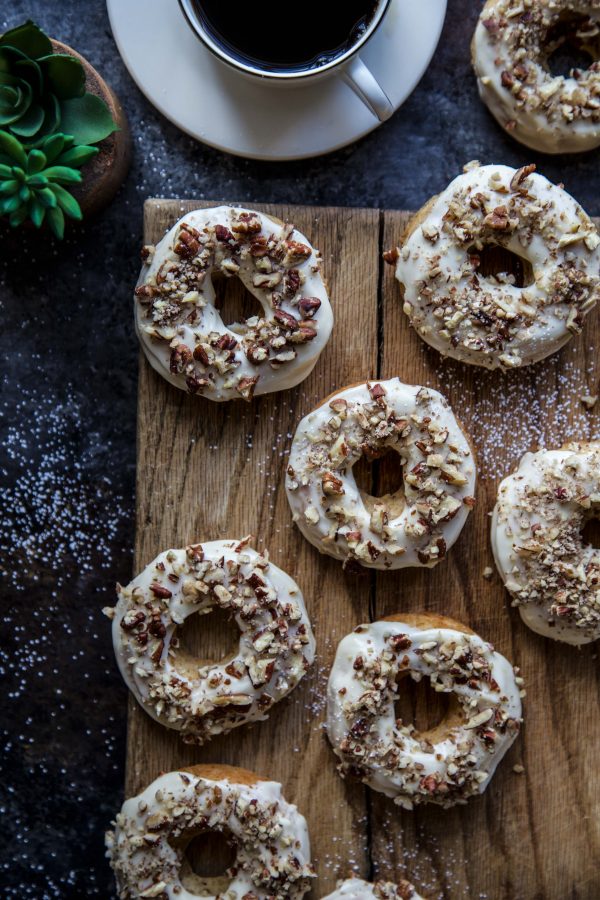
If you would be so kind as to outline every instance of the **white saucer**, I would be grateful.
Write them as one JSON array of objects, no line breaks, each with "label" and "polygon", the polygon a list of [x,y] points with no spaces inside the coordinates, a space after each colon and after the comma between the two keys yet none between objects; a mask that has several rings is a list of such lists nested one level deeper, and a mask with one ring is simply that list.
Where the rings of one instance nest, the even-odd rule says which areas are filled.
[{"label": "white saucer", "polygon": [[[191,31],[176,0],[130,0],[107,0],[108,13],[117,46],[131,75],[150,102],[178,127],[206,144],[239,156],[267,160],[285,160],[311,157],[346,146],[381,124],[337,75],[308,86],[282,87],[244,78],[214,57]],[[388,14],[376,33],[361,52],[362,57],[384,89],[396,109],[404,102],[420,80],[437,46],[445,15],[447,0],[393,0]]]}]

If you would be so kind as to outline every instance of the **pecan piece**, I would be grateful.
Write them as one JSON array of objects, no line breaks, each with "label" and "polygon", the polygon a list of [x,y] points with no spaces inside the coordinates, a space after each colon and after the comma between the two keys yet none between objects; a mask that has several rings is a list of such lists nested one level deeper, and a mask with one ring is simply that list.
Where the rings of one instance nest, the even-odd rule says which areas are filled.
[{"label": "pecan piece", "polygon": [[393,248],[383,252],[382,256],[385,262],[393,266],[397,263],[399,256],[399,252],[398,248]]},{"label": "pecan piece", "polygon": [[210,360],[208,355],[204,347],[199,343],[194,349],[193,353],[193,357],[196,361],[201,362],[205,366],[210,366]]},{"label": "pecan piece", "polygon": [[311,249],[308,245],[292,240],[288,240],[283,243],[289,260],[300,260],[309,258],[311,254]]},{"label": "pecan piece", "polygon": [[386,394],[384,387],[378,383],[373,385],[368,385],[368,388],[371,398],[380,405],[383,405],[379,402]]},{"label": "pecan piece", "polygon": [[230,243],[234,241],[234,237],[232,233],[229,229],[224,226],[217,224],[215,227],[215,236],[217,240],[222,243]]},{"label": "pecan piece", "polygon": [[317,333],[316,329],[312,326],[301,322],[299,328],[290,336],[290,340],[295,343],[305,343],[311,341],[316,337]]},{"label": "pecan piece", "polygon": [[282,310],[279,309],[274,312],[274,319],[281,325],[293,331],[297,330],[299,323],[297,319],[292,315]]},{"label": "pecan piece", "polygon": [[267,239],[263,236],[258,236],[251,241],[250,248],[250,255],[256,258],[262,258],[268,254],[268,244]]},{"label": "pecan piece", "polygon": [[149,300],[156,296],[160,294],[160,291],[156,288],[150,285],[143,284],[136,287],[135,291],[135,295],[140,298],[147,300]]},{"label": "pecan piece", "polygon": [[188,346],[182,343],[181,343],[172,348],[170,358],[170,371],[174,374],[182,374],[185,370],[188,364],[192,362],[193,358],[192,352]]},{"label": "pecan piece", "polygon": [[321,300],[314,297],[305,297],[300,300],[298,304],[299,309],[305,318],[313,318],[321,305]]},{"label": "pecan piece", "polygon": [[262,229],[260,219],[256,213],[242,212],[232,224],[232,231],[238,234],[258,234]]},{"label": "pecan piece", "polygon": [[285,276],[284,281],[284,295],[289,299],[293,298],[296,294],[300,287],[300,275],[297,269],[290,269]]},{"label": "pecan piece", "polygon": [[189,259],[193,258],[198,252],[200,248],[200,244],[199,239],[200,235],[198,231],[185,223],[181,227],[177,240],[174,247],[174,252],[182,258]]},{"label": "pecan piece", "polygon": [[141,610],[134,613],[128,613],[120,620],[120,627],[126,631],[131,631],[144,621],[145,617],[144,613]]},{"label": "pecan piece", "polygon": [[239,379],[236,389],[245,401],[251,401],[254,395],[255,389],[260,376],[257,376],[250,377],[246,376]]},{"label": "pecan piece", "polygon": [[493,17],[489,17],[491,18],[483,19],[482,22],[483,26],[492,34],[496,34],[500,29],[500,24],[499,20]]},{"label": "pecan piece", "polygon": [[172,597],[172,593],[169,589],[157,582],[152,582],[150,586],[151,592],[157,597],[161,599],[169,599]]},{"label": "pecan piece", "polygon": [[508,230],[510,227],[510,223],[508,213],[506,206],[498,206],[484,218],[484,225],[486,225],[494,230]]},{"label": "pecan piece", "polygon": [[232,350],[236,349],[238,345],[238,341],[231,335],[227,334],[223,334],[216,342],[215,346],[221,350]]},{"label": "pecan piece", "polygon": [[342,495],[345,493],[342,480],[334,475],[330,472],[325,472],[322,477],[322,490],[325,495]]},{"label": "pecan piece", "polygon": [[536,170],[536,164],[529,164],[518,169],[510,182],[510,190],[517,193],[525,179]]},{"label": "pecan piece", "polygon": [[268,359],[269,352],[267,348],[259,344],[254,344],[247,346],[245,352],[249,361],[254,365],[259,365]]},{"label": "pecan piece", "polygon": [[208,379],[200,377],[192,373],[186,377],[186,385],[187,389],[190,394],[195,394],[203,391],[210,383]]}]

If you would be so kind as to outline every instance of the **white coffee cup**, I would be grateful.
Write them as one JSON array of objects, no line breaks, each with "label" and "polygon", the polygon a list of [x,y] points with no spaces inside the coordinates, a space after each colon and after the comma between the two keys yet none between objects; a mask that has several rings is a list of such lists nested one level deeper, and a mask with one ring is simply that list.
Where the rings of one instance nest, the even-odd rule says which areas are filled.
[{"label": "white coffee cup", "polygon": [[260,79],[274,85],[297,86],[328,77],[341,77],[380,121],[384,121],[392,115],[394,108],[389,98],[361,57],[360,51],[378,29],[390,7],[391,0],[380,0],[375,11],[366,28],[351,46],[338,56],[326,61],[321,65],[299,70],[292,70],[265,68],[244,61],[228,51],[227,47],[214,38],[204,24],[193,0],[179,0],[180,6],[190,26],[207,48],[219,59],[245,76],[254,79]]}]

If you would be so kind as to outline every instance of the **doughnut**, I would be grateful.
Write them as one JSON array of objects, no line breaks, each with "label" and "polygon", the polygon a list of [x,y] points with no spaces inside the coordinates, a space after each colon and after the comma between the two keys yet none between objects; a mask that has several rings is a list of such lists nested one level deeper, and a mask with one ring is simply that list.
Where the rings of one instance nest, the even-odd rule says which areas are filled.
[{"label": "doughnut", "polygon": [[[520,679],[508,661],[466,626],[444,616],[426,613],[398,615],[360,626],[340,642],[329,679],[327,699],[327,729],[330,742],[340,760],[339,771],[394,799],[395,804],[407,809],[430,802],[447,808],[484,792],[498,764],[519,733],[521,720]],[[426,677],[436,691],[451,694],[448,713],[436,727],[419,733],[411,724],[395,719],[394,704],[401,686],[401,679],[409,675],[417,682]]]},{"label": "doughnut", "polygon": [[[528,147],[548,154],[573,153],[589,150],[600,145],[600,71],[598,38],[600,21],[600,3],[596,0],[540,0],[488,0],[482,11],[473,37],[471,51],[480,96],[498,122],[511,136]],[[591,56],[591,65],[586,69],[572,68],[567,77],[552,74],[548,58],[566,42],[576,43]]]},{"label": "doughnut", "polygon": [[[285,900],[302,897],[309,890],[314,873],[310,860],[309,838],[305,818],[282,796],[281,785],[238,767],[214,765],[198,765],[161,775],[140,794],[126,801],[106,837],[107,856],[114,871],[120,900],[192,900],[198,896],[231,900]],[[192,839],[206,832],[223,833],[236,850],[235,862],[222,877],[202,878],[194,873],[184,853]]]},{"label": "doughnut", "polygon": [[417,892],[414,886],[406,880],[402,880],[397,884],[389,882],[379,881],[372,884],[356,877],[352,877],[339,883],[336,890],[322,900],[372,900],[420,900],[425,900]]},{"label": "doughnut", "polygon": [[[142,252],[144,263],[135,292],[136,331],[149,364],[175,387],[219,402],[239,398],[250,401],[253,396],[291,388],[306,378],[313,368],[331,333],[333,317],[321,270],[321,257],[304,236],[290,225],[258,212],[226,206],[189,212],[175,224],[156,247],[146,246]],[[237,277],[263,308],[261,313],[226,327],[217,308],[213,279],[218,276]]]},{"label": "doughnut", "polygon": [[[396,261],[396,276],[403,289],[404,311],[420,337],[444,355],[482,367],[509,369],[534,363],[561,348],[575,334],[581,332],[584,318],[597,303],[599,294],[600,238],[590,218],[570,195],[535,172],[532,164],[516,170],[504,165],[479,166],[475,162],[423,208],[412,221],[399,251],[386,254],[387,261]],[[504,272],[488,276],[479,272],[483,251],[490,247],[503,248],[521,258],[525,285],[517,286],[514,275]]]},{"label": "doughnut", "polygon": [[[112,619],[112,635],[117,662],[125,682],[142,708],[162,725],[180,732],[186,742],[201,744],[208,739],[246,723],[266,719],[269,708],[293,690],[315,658],[315,641],[300,589],[290,576],[269,561],[267,552],[260,553],[248,546],[249,538],[239,541],[214,541],[162,552],[126,587],[118,586],[118,601],[115,607],[106,611]],[[240,631],[238,649],[219,663],[195,659],[179,642],[177,630],[194,613],[205,614],[216,608],[230,612]]]},{"label": "doughnut", "polygon": [[[357,384],[332,395],[301,421],[293,438],[286,478],[286,490],[294,520],[305,537],[321,552],[345,561],[344,565],[389,569],[437,564],[456,540],[474,503],[476,468],[469,442],[443,395],[429,388],[405,385],[398,378]],[[397,453],[404,486],[395,493],[376,498],[358,489],[352,470],[361,455],[373,461],[392,450]]]},{"label": "doughnut", "polygon": [[585,644],[600,638],[600,550],[584,542],[581,531],[587,522],[600,516],[600,442],[566,444],[560,449],[525,453],[516,471],[501,482],[492,518],[491,537],[496,566],[525,624],[539,634],[575,645]]}]

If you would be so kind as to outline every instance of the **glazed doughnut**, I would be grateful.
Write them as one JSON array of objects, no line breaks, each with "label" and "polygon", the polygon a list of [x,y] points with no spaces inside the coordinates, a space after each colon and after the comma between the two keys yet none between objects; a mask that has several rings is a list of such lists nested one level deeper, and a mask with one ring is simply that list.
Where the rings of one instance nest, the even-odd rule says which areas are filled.
[{"label": "glazed doughnut", "polygon": [[[174,386],[216,401],[240,398],[251,400],[253,396],[293,387],[309,375],[328,340],[334,322],[327,293],[320,271],[320,255],[299,231],[271,217],[251,210],[223,206],[190,212],[177,222],[156,247],[144,247],[145,260],[135,293],[136,327],[145,355],[154,369]],[[237,277],[262,306],[262,313],[226,327],[215,304],[214,276]]]},{"label": "glazed doughnut", "polygon": [[406,880],[402,880],[397,884],[381,881],[370,883],[356,877],[352,877],[339,883],[336,890],[322,900],[372,900],[420,900],[425,900],[417,892],[414,886]]},{"label": "glazed doughnut", "polygon": [[[398,615],[360,626],[340,642],[329,679],[327,729],[332,746],[340,760],[339,773],[357,778],[406,809],[428,802],[448,807],[484,792],[497,766],[519,732],[521,720],[520,680],[507,660],[465,626],[446,617],[426,613]],[[441,723],[428,731],[417,732],[412,725],[395,719],[394,703],[401,688],[400,680],[409,674],[416,682],[427,677],[435,690],[451,694],[449,711]]]},{"label": "glazed doughnut", "polygon": [[[215,900],[217,896],[229,900],[285,900],[302,897],[309,890],[314,871],[310,861],[310,846],[305,818],[282,796],[281,785],[239,768],[217,765],[199,765],[161,775],[139,795],[125,801],[112,830],[106,834],[107,856],[115,873],[120,900],[192,900],[200,895]],[[223,877],[201,878],[193,872],[185,856],[186,847],[196,836],[208,832],[223,832],[236,848],[236,861]]]},{"label": "glazed doughnut", "polygon": [[[569,153],[589,150],[600,145],[600,65],[598,61],[598,40],[600,20],[600,2],[593,0],[488,0],[481,13],[472,42],[472,56],[480,96],[501,126],[523,144],[537,151],[548,153]],[[548,61],[553,52],[570,38],[594,59],[586,70],[572,69],[567,77],[552,74]]]},{"label": "glazed doughnut", "polygon": [[588,521],[600,517],[600,442],[566,444],[559,450],[542,450],[524,455],[517,470],[501,482],[492,518],[491,537],[496,566],[525,624],[539,634],[576,645],[584,644],[600,638],[600,550],[583,542],[582,529]]},{"label": "glazed doughnut", "polygon": [[[403,384],[399,379],[360,383],[332,395],[300,422],[293,440],[287,472],[286,491],[295,522],[307,539],[321,552],[353,564],[382,569],[394,569],[410,566],[433,566],[441,560],[457,538],[474,503],[476,468],[469,442],[446,400],[434,389]],[[367,495],[358,489],[351,469],[363,454],[370,461],[391,450],[396,451],[404,482],[402,490],[379,498]]]},{"label": "glazed doughnut", "polygon": [[[119,586],[117,607],[107,610],[112,619],[113,643],[120,672],[139,704],[158,722],[183,734],[185,741],[201,744],[211,737],[246,723],[265,719],[271,706],[292,691],[314,659],[315,641],[299,587],[288,575],[248,545],[249,537],[241,541],[213,541],[163,552],[126,587]],[[218,663],[195,659],[178,643],[177,630],[192,613],[208,613],[215,607],[229,612],[241,630],[237,652]]]},{"label": "glazed doughnut", "polygon": [[[479,166],[471,163],[439,196],[433,198],[412,221],[397,258],[396,276],[403,288],[404,310],[420,337],[444,355],[483,367],[508,369],[533,363],[555,352],[582,329],[583,319],[596,304],[599,295],[600,239],[592,221],[571,196],[526,165],[518,170],[502,165]],[[482,251],[491,246],[502,247],[523,259],[531,274],[523,287],[516,286],[514,276],[503,272],[487,277],[478,273]]]}]

